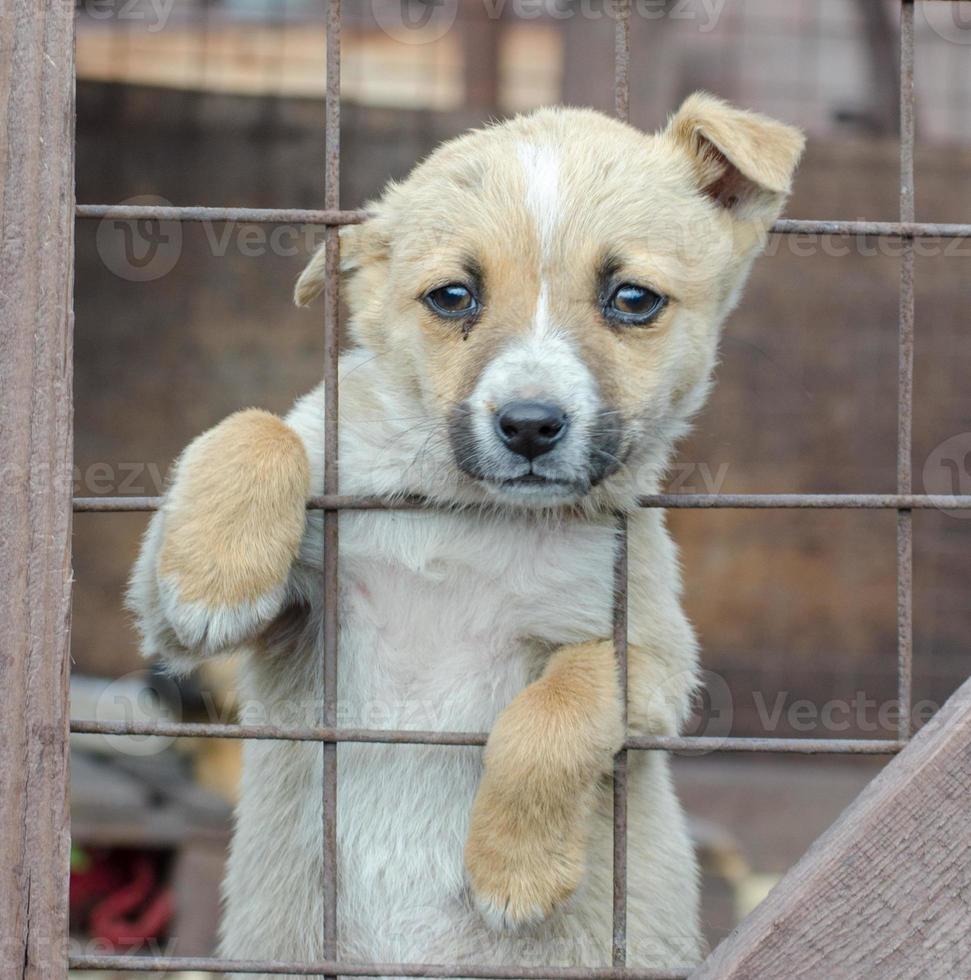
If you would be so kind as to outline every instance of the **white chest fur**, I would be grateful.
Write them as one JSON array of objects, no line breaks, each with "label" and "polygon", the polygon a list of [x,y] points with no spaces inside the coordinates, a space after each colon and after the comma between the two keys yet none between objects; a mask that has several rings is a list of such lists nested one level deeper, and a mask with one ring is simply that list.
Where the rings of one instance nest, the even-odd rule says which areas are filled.
[{"label": "white chest fur", "polygon": [[[615,533],[608,524],[546,525],[532,518],[489,520],[476,515],[396,512],[347,514],[341,521],[342,647],[339,696],[345,723],[371,727],[452,728],[486,730],[538,666],[537,657],[556,645],[609,635],[611,610],[611,572]],[[383,717],[364,717],[375,700]]]}]

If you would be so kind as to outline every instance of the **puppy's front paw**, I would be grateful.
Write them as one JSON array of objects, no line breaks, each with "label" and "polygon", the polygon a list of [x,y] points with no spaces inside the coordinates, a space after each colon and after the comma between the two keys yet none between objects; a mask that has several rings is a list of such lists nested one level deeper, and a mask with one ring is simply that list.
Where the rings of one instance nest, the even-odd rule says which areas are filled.
[{"label": "puppy's front paw", "polygon": [[276,586],[252,600],[228,604],[209,604],[198,601],[185,601],[175,580],[162,578],[159,584],[159,600],[164,617],[184,649],[213,652],[235,646],[260,633],[280,612],[286,592],[285,584]]},{"label": "puppy's front paw", "polygon": [[306,524],[305,502],[309,487],[309,463],[301,440],[283,421],[265,412],[251,410],[233,415],[192,444],[177,465],[175,480],[163,507],[158,572],[159,595],[164,614],[184,647],[215,649],[231,646],[256,633],[277,614],[284,599],[286,580]]},{"label": "puppy's front paw", "polygon": [[511,835],[488,830],[476,824],[474,819],[465,854],[466,866],[472,895],[477,907],[490,927],[497,930],[515,930],[541,922],[571,897],[580,884],[584,871],[584,848],[581,840],[552,842],[548,840],[513,839]]}]

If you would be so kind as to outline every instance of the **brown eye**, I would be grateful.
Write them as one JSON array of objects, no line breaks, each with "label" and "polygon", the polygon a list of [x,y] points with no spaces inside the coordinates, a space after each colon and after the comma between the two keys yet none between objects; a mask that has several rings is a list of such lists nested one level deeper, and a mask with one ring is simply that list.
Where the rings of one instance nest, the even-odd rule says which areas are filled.
[{"label": "brown eye", "polygon": [[441,317],[452,319],[457,319],[470,316],[477,312],[479,307],[478,301],[472,291],[464,285],[459,283],[451,283],[433,290],[423,296],[423,301],[429,309]]},{"label": "brown eye", "polygon": [[617,322],[643,325],[649,323],[659,314],[666,304],[666,298],[648,288],[629,283],[624,283],[615,288],[606,305],[605,315]]}]

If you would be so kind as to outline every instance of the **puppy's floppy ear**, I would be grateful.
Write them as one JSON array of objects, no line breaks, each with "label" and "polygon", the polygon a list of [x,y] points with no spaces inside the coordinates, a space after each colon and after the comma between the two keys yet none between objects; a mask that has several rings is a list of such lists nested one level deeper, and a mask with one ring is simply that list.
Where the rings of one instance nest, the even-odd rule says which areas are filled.
[{"label": "puppy's floppy ear", "polygon": [[688,97],[669,122],[665,134],[688,153],[700,191],[740,219],[769,222],[777,218],[791,188],[792,177],[804,147],[804,137],[800,131],[763,115],[738,109],[707,93],[699,92]]},{"label": "puppy's floppy ear", "polygon": [[[340,229],[340,271],[349,274],[369,262],[379,260],[387,255],[389,241],[384,220],[378,216],[373,216],[358,224],[343,225]],[[294,292],[295,303],[299,306],[306,306],[321,293],[325,285],[326,245],[321,245],[297,280]]]}]

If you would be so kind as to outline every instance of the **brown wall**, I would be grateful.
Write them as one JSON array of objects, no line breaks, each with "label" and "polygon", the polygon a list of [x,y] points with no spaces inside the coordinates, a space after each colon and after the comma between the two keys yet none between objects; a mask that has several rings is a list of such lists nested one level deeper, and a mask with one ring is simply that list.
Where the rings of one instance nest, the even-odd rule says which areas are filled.
[{"label": "brown wall", "polygon": [[[79,222],[77,239],[76,450],[81,492],[158,492],[148,464],[162,471],[190,437],[237,408],[258,403],[279,411],[318,380],[321,350],[320,312],[294,310],[288,295],[307,253],[301,241],[295,254],[246,255],[236,232],[220,257],[222,227],[184,226],[180,259],[170,273],[152,282],[132,282],[109,271],[118,255],[98,248],[97,222]],[[727,330],[715,394],[680,456],[680,490],[704,491],[708,474],[725,491],[892,491],[894,487],[897,288],[898,263],[893,254],[860,255],[860,242],[846,255],[827,254],[821,245],[776,237]],[[778,691],[819,703],[864,691],[874,699],[892,698],[895,657],[894,518],[890,513],[676,512],[670,521],[683,548],[688,607],[704,642],[706,667],[724,676],[733,695],[737,731],[761,730],[756,690],[770,712]],[[174,203],[314,208],[322,201],[321,106],[315,101],[276,101],[82,84],[79,88],[78,201],[117,202],[138,194],[157,194]],[[917,367],[914,454],[918,491],[924,462],[942,440],[970,431],[967,245],[917,260]],[[916,514],[916,697],[943,698],[967,672],[971,521],[931,512]],[[120,595],[145,517],[77,515],[74,649],[77,669],[120,674],[137,666],[133,638],[120,608]],[[896,212],[897,148],[891,143],[816,143],[810,147],[789,212],[794,217],[892,218]],[[476,121],[472,118],[345,107],[344,205],[358,206],[390,176],[401,175],[436,142]],[[968,152],[923,146],[918,156],[918,216],[931,220],[971,220]],[[791,731],[784,714],[776,733]]]}]

